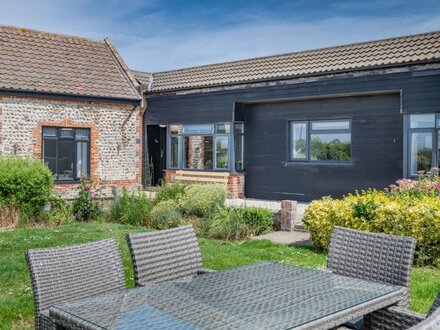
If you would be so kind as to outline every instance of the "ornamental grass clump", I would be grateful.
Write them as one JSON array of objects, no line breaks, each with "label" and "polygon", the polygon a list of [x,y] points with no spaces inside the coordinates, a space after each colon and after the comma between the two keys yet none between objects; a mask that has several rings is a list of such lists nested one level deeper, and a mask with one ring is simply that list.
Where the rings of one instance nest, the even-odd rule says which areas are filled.
[{"label": "ornamental grass clump", "polygon": [[440,199],[437,188],[438,178],[438,169],[433,169],[427,173],[421,173],[420,181],[404,179],[398,181],[388,189],[384,191],[374,190],[363,191],[348,195],[341,199],[334,199],[327,197],[314,201],[307,208],[303,217],[303,222],[310,233],[314,246],[327,251],[334,226],[339,226],[372,232],[383,233],[392,235],[416,237],[417,242],[415,258],[416,265],[432,265],[440,268]]},{"label": "ornamental grass clump", "polygon": [[185,189],[186,185],[180,182],[174,182],[172,183],[162,183],[159,187],[155,197],[155,203],[158,203],[162,201],[168,200],[172,200],[178,202],[183,197],[185,193]]},{"label": "ornamental grass clump", "polygon": [[179,202],[181,208],[185,215],[190,215],[207,218],[219,207],[223,207],[225,202],[226,194],[225,186],[213,184],[193,184],[185,187],[184,189],[184,193]]},{"label": "ornamental grass clump", "polygon": [[170,200],[166,200],[158,203],[151,209],[149,222],[148,227],[156,229],[167,229],[177,227],[185,224],[184,220],[179,207],[174,201]]},{"label": "ornamental grass clump", "polygon": [[108,217],[111,222],[134,225],[144,225],[148,223],[149,215],[152,207],[152,203],[145,194],[140,190],[130,193],[125,186],[122,191],[122,195],[117,197],[113,203],[110,210]]},{"label": "ornamental grass clump", "polygon": [[218,207],[215,211],[211,213],[210,217],[205,220],[200,229],[200,234],[209,238],[235,240],[243,239],[271,231],[273,224],[273,212],[260,208],[240,208],[229,206],[225,206],[223,207]]}]

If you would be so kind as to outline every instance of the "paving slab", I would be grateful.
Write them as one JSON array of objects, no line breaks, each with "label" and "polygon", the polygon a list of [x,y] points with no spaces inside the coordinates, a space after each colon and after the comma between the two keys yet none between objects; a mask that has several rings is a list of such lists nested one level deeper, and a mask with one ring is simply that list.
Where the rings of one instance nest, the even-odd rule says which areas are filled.
[{"label": "paving slab", "polygon": [[279,243],[288,244],[291,246],[306,246],[311,247],[312,243],[310,239],[310,235],[308,232],[288,231],[277,231],[257,236],[252,238],[254,240],[269,240],[275,243]]}]

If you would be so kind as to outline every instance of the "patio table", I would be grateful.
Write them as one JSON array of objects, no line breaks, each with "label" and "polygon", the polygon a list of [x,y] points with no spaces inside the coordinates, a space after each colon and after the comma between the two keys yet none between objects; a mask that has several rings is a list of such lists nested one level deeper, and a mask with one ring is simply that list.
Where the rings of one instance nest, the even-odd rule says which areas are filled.
[{"label": "patio table", "polygon": [[333,274],[325,271],[306,269],[290,265],[270,262],[264,262],[227,270],[210,273],[176,282],[152,284],[148,286],[103,294],[72,302],[54,305],[50,309],[50,315],[60,326],[71,329],[253,329],[329,329],[355,318],[394,304],[403,298],[405,287],[386,285]]}]

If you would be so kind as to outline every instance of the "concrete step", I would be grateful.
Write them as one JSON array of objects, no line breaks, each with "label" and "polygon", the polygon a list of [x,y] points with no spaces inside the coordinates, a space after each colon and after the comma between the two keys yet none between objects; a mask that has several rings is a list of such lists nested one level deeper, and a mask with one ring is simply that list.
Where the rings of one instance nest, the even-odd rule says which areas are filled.
[{"label": "concrete step", "polygon": [[308,233],[291,231],[277,231],[254,237],[250,238],[254,240],[259,240],[266,239],[271,241],[275,243],[280,243],[287,244],[290,246],[313,246],[310,239],[310,235]]},{"label": "concrete step", "polygon": [[299,223],[295,223],[294,226],[294,231],[299,232],[308,232],[305,226],[303,225],[305,224]]}]

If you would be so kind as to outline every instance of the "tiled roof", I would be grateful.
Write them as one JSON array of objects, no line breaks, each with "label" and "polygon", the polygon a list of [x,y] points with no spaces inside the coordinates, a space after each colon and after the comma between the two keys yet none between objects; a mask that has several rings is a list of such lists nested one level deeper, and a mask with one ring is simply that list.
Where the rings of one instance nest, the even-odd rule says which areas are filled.
[{"label": "tiled roof", "polygon": [[141,98],[136,88],[137,83],[129,72],[124,71],[125,65],[108,40],[102,42],[87,39],[7,26],[0,26],[0,90],[7,90],[26,91],[109,98],[137,100]]},{"label": "tiled roof", "polygon": [[160,91],[189,89],[213,86],[228,85],[259,81],[272,80],[302,76],[360,70],[381,67],[390,67],[429,61],[440,61],[440,32],[432,32],[423,34],[413,35],[389,39],[347,45],[259,58],[195,67],[185,69],[154,73],[151,91]]},{"label": "tiled roof", "polygon": [[132,73],[139,83],[143,85],[148,86],[151,82],[152,77],[152,73],[142,72],[141,71],[131,70]]}]

